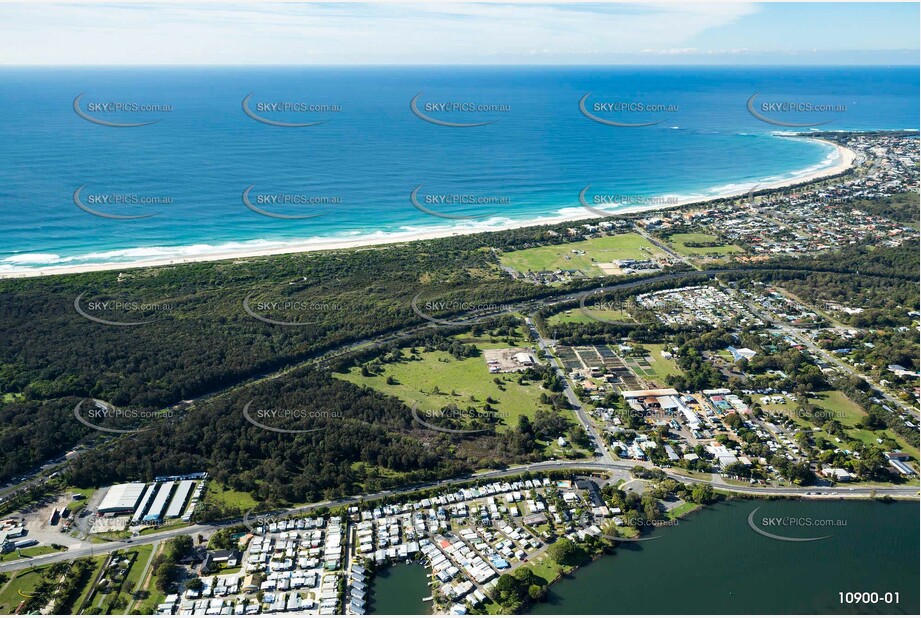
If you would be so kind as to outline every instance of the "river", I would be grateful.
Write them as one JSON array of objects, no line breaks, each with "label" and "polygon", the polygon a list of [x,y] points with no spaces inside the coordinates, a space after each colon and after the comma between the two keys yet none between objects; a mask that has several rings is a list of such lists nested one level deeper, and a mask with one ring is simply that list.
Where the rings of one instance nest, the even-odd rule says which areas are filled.
[{"label": "river", "polygon": [[421,599],[431,596],[432,592],[428,585],[429,577],[426,568],[418,564],[405,564],[399,563],[381,570],[376,574],[372,588],[373,592],[371,607],[371,613],[385,615],[423,615],[432,613],[432,603]]},{"label": "river", "polygon": [[[872,613],[919,614],[919,506],[917,502],[887,504],[869,501],[758,501],[725,502],[687,516],[676,526],[659,529],[648,542],[621,545],[615,555],[603,557],[552,586],[546,602],[532,607],[531,614],[767,614]],[[375,583],[374,613],[420,614],[430,612],[430,605],[420,600],[429,593],[422,567],[399,565],[387,570]],[[839,593],[878,593],[879,601],[874,603],[843,603]],[[783,541],[756,533],[748,523],[753,509],[752,523],[765,533],[790,539],[821,538],[813,541]]]}]

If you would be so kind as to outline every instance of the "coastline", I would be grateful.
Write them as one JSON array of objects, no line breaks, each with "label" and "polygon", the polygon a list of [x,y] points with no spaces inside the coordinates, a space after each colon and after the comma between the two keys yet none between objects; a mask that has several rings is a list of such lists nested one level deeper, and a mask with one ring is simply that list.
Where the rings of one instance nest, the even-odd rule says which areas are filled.
[{"label": "coastline", "polygon": [[664,204],[654,204],[625,207],[604,217],[588,210],[564,215],[510,221],[503,224],[462,231],[452,228],[445,228],[391,233],[382,238],[375,234],[352,239],[331,238],[324,240],[267,243],[281,245],[246,248],[242,247],[205,254],[182,257],[177,256],[132,261],[41,267],[12,268],[0,273],[0,279],[13,279],[107,271],[118,271],[134,269],[266,257],[280,255],[376,247],[488,232],[496,232],[542,225],[553,225],[574,221],[583,221],[651,211],[658,211],[694,205],[702,205],[719,200],[740,197],[756,189],[760,192],[785,188],[839,175],[853,168],[857,156],[854,151],[830,141],[798,134],[776,135],[788,139],[811,139],[835,148],[836,154],[833,164],[788,178],[770,182],[758,183],[744,189],[734,188],[712,196],[687,198]]}]

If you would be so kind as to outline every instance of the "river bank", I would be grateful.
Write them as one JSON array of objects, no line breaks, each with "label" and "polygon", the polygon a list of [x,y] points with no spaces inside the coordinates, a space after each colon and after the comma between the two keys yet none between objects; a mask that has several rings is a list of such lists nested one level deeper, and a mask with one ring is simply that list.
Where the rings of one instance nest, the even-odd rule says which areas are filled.
[{"label": "river bank", "polygon": [[[537,615],[621,614],[872,613],[917,614],[920,598],[911,565],[918,563],[918,504],[905,502],[733,499],[720,502],[682,515],[679,525],[660,527],[642,543],[622,543],[611,553],[599,556],[551,584],[546,601],[532,605],[526,613]],[[375,599],[387,599],[383,608],[406,607],[402,614],[422,614],[421,598],[401,598],[415,590],[427,590],[429,574],[417,566],[395,565],[392,576],[375,582]],[[879,600],[874,603],[850,603],[838,593],[875,591]],[[812,541],[780,540],[762,535],[751,527],[751,519],[759,529],[792,539],[816,538]],[[374,613],[383,613],[376,603]]]}]

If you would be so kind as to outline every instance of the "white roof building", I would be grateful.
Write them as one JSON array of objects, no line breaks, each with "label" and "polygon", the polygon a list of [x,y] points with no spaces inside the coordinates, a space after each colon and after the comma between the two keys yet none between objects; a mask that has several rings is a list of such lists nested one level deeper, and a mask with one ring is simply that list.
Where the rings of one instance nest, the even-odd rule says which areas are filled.
[{"label": "white roof building", "polygon": [[128,484],[115,485],[110,488],[96,510],[100,513],[134,512],[140,500],[145,488],[145,483],[126,483]]}]

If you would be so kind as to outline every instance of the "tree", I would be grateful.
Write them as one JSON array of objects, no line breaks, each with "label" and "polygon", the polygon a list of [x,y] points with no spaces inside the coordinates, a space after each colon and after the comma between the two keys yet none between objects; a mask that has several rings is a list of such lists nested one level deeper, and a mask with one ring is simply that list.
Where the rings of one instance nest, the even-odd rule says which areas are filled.
[{"label": "tree", "polygon": [[713,488],[708,484],[698,483],[691,486],[691,497],[692,501],[698,504],[708,504],[712,503],[714,499]]},{"label": "tree", "polygon": [[561,538],[548,548],[548,554],[554,561],[563,566],[576,566],[582,561],[584,552],[577,545],[567,538]]}]

